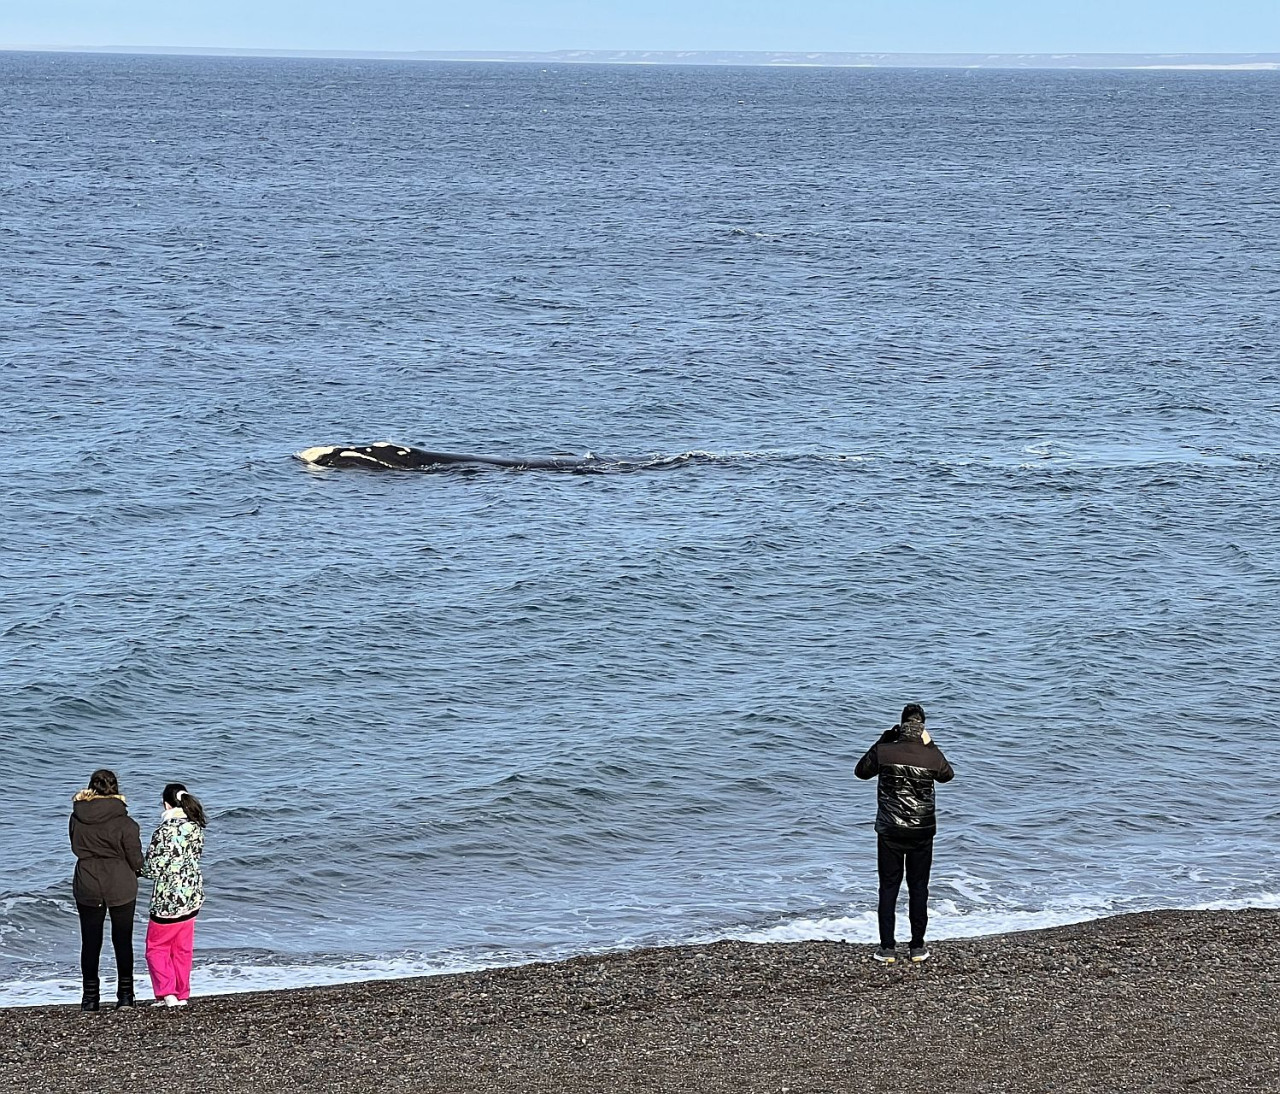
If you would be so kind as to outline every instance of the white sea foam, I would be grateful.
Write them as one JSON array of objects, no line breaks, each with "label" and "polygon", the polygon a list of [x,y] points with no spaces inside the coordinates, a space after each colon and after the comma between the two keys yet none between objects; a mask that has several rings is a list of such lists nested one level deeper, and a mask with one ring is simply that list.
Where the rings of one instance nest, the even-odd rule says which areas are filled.
[{"label": "white sea foam", "polygon": [[[961,911],[954,902],[947,900],[930,902],[929,938],[937,939],[968,938],[1042,929],[1086,921],[1124,913],[1160,910],[1158,905],[1139,905],[1120,900],[1066,899],[1035,909],[989,907],[978,911]],[[760,943],[810,941],[841,941],[855,943],[870,943],[878,940],[877,916],[874,909],[861,909],[846,915],[816,918],[802,917],[765,928],[729,932],[716,937]],[[1280,909],[1280,893],[1261,893],[1250,897],[1221,900],[1190,905],[1187,910],[1237,910],[1247,908]],[[905,919],[900,908],[898,921],[905,927]]]},{"label": "white sea foam", "polygon": [[[403,956],[339,961],[330,964],[290,963],[255,964],[236,962],[197,963],[192,972],[192,994],[196,997],[308,987],[317,987],[378,980],[388,980],[471,971],[485,967],[508,966],[522,963],[511,959],[482,962]],[[32,1006],[70,1003],[79,1000],[80,984],[78,978],[45,978],[17,979],[0,985],[0,1007]],[[140,998],[149,997],[145,971],[139,966],[136,985]],[[110,999],[113,988],[112,972],[106,967],[103,978],[104,998]]]},{"label": "white sea foam", "polygon": [[1192,905],[1192,910],[1237,910],[1248,908],[1275,910],[1280,910],[1280,893],[1263,893],[1247,899],[1234,899],[1213,901]]},{"label": "white sea foam", "polygon": [[[1067,903],[1039,910],[985,909],[981,913],[961,912],[951,900],[931,903],[929,936],[935,939],[966,938],[1059,926],[1115,914],[1117,909],[1109,905]],[[877,915],[874,909],[853,912],[848,915],[814,918],[802,917],[766,928],[727,933],[719,937],[758,943],[812,941],[838,941],[854,943],[872,943],[878,939]],[[905,918],[900,909],[899,921],[905,929]]]}]

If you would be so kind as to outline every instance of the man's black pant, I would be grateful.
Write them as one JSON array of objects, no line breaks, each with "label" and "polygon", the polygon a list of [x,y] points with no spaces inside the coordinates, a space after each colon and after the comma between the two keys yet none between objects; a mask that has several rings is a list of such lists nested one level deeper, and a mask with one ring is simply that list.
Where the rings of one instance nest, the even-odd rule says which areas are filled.
[{"label": "man's black pant", "polygon": [[881,946],[887,948],[895,947],[896,905],[905,870],[909,899],[909,917],[911,928],[911,947],[923,946],[928,921],[927,902],[933,851],[933,836],[915,837],[908,835],[897,837],[880,834],[878,838],[879,924]]},{"label": "man's black pant", "polygon": [[99,963],[106,917],[110,914],[112,944],[116,961],[118,994],[132,994],[134,965],[133,928],[136,900],[124,905],[108,908],[104,906],[88,906],[77,903],[82,938],[81,959],[82,976],[85,994],[97,996],[99,989]]}]

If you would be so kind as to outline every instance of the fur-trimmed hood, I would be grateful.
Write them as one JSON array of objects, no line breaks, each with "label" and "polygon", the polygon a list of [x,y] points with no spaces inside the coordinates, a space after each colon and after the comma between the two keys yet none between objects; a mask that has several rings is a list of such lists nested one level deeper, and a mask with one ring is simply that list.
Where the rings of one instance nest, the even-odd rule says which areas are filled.
[{"label": "fur-trimmed hood", "polygon": [[127,803],[122,795],[101,795],[87,791],[82,791],[73,798],[72,814],[76,821],[88,825],[99,825],[112,822],[128,816]]},{"label": "fur-trimmed hood", "polygon": [[117,799],[127,804],[127,799],[122,794],[106,795],[102,795],[89,789],[84,789],[77,792],[72,799],[73,803],[78,802],[97,800]]}]

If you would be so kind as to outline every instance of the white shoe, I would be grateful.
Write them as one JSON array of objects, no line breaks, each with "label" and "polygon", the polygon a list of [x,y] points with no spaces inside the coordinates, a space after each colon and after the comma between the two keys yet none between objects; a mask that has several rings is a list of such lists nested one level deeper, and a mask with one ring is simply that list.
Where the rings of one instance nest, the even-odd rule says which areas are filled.
[{"label": "white shoe", "polygon": [[184,999],[179,999],[171,997],[167,998],[173,998],[173,1001],[168,1005],[175,1007],[184,1007],[188,1005],[188,1000]]}]

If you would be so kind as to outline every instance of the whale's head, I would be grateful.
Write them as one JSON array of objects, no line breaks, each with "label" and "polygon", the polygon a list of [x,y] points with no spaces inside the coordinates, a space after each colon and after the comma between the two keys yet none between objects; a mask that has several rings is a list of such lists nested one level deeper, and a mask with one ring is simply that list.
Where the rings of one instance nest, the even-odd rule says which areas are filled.
[{"label": "whale's head", "polygon": [[315,446],[294,453],[294,457],[311,467],[362,467],[374,469],[384,469],[411,466],[404,461],[411,453],[410,449],[386,441],[364,446]]},{"label": "whale's head", "polygon": [[295,457],[309,466],[318,467],[343,467],[364,466],[380,468],[384,465],[366,449],[362,449],[343,446],[315,446],[294,453]]},{"label": "whale's head", "polygon": [[315,446],[294,453],[294,457],[304,463],[321,466],[325,465],[326,457],[330,457],[339,450],[339,446]]}]

